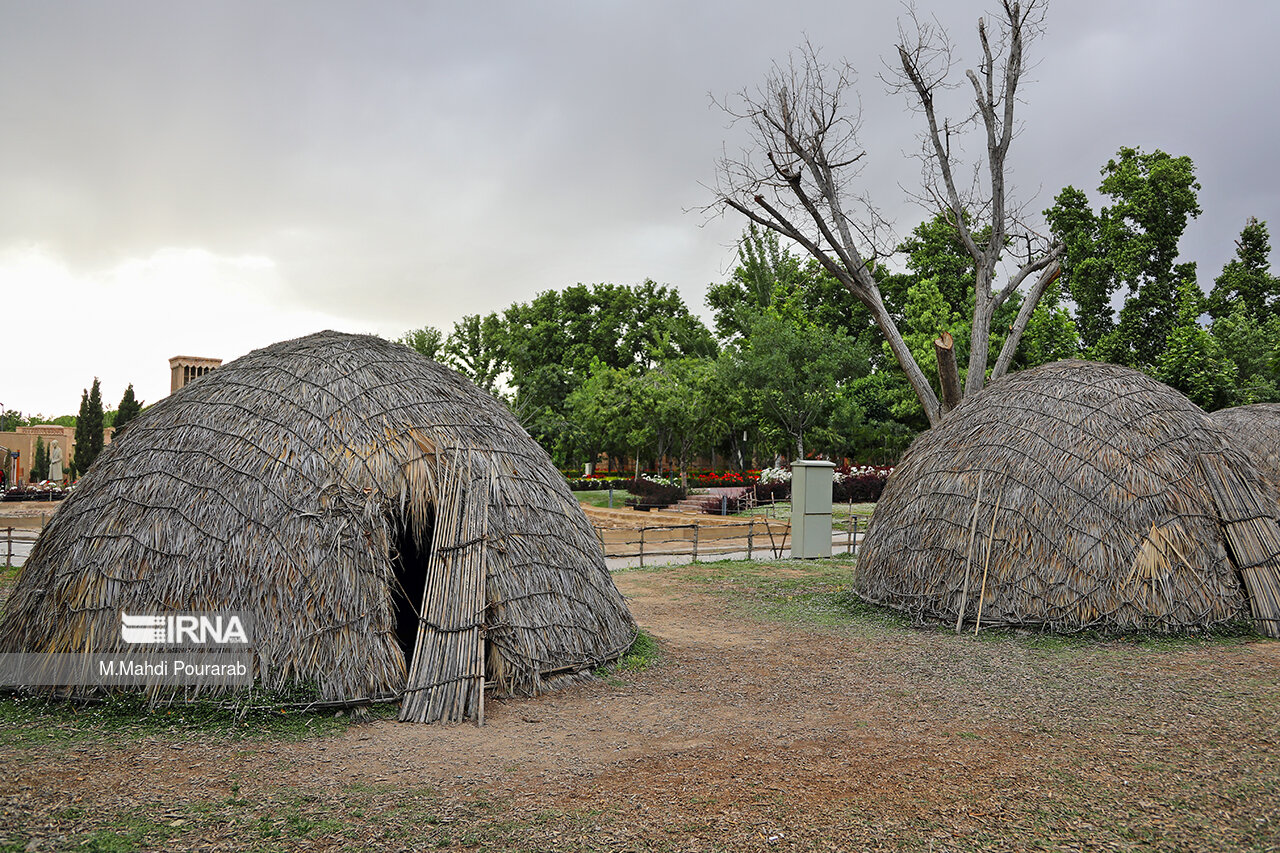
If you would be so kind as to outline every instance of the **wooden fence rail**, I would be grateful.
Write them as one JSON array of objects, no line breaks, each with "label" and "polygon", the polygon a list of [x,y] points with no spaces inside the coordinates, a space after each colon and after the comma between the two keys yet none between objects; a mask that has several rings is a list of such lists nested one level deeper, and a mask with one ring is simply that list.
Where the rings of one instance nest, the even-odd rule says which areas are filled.
[{"label": "wooden fence rail", "polygon": [[23,528],[7,527],[0,529],[0,552],[3,556],[3,562],[0,562],[0,568],[12,566],[22,566],[39,536],[40,530],[32,528]]},{"label": "wooden fence rail", "polygon": [[[777,558],[789,547],[790,522],[760,518],[753,518],[739,523],[730,523],[655,525],[625,528],[597,527],[596,532],[606,558],[637,558],[641,567],[646,557],[689,556],[696,562],[702,557],[745,553],[747,560],[758,557]],[[850,523],[833,527],[833,553],[837,553],[840,545],[844,546],[846,554],[856,555],[859,538],[860,519],[855,516]]]}]

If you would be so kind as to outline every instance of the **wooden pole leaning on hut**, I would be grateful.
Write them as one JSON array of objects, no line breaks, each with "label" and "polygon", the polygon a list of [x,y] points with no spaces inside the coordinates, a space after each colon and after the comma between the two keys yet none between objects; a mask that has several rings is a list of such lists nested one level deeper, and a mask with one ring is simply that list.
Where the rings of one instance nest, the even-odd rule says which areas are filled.
[{"label": "wooden pole leaning on hut", "polygon": [[457,722],[479,712],[484,681],[484,640],[483,624],[486,599],[484,568],[489,489],[473,483],[473,452],[460,448],[454,451],[450,462],[440,450],[445,475],[439,478],[436,499],[436,516],[419,616],[418,630],[399,720],[418,722]]},{"label": "wooden pole leaning on hut", "polygon": [[985,557],[979,604],[975,623],[974,636],[979,633],[987,580],[997,516],[1001,507],[1005,486],[1007,482],[1007,478],[1001,487],[992,516]]},{"label": "wooden pole leaning on hut", "polygon": [[976,533],[977,520],[982,496],[985,471],[980,472],[972,518],[966,553],[966,562],[964,578],[955,631],[958,635],[962,630],[968,595],[973,546]]},{"label": "wooden pole leaning on hut", "polygon": [[958,406],[962,399],[957,363],[954,348],[954,339],[949,332],[944,331],[934,342],[937,365],[939,373],[942,396],[940,402],[943,413],[948,412]]},{"label": "wooden pole leaning on hut", "polygon": [[[478,564],[477,576],[474,581],[482,609],[478,617],[479,623],[479,641],[476,645],[475,671],[478,675],[478,690],[477,727],[484,727],[486,678],[487,616],[487,577],[488,567],[487,562],[490,508],[496,496],[497,484],[496,479],[497,461],[490,456],[489,475],[483,507],[483,517],[479,547],[481,552]],[[603,537],[601,540],[603,554]]]}]

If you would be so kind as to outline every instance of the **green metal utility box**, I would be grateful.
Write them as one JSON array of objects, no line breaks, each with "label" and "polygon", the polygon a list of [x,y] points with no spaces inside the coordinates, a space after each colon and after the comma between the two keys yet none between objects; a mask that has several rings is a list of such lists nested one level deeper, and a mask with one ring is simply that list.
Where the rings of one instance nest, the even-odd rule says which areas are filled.
[{"label": "green metal utility box", "polygon": [[835,464],[828,461],[797,461],[792,463],[792,558],[809,558],[830,557],[832,552],[832,492]]}]

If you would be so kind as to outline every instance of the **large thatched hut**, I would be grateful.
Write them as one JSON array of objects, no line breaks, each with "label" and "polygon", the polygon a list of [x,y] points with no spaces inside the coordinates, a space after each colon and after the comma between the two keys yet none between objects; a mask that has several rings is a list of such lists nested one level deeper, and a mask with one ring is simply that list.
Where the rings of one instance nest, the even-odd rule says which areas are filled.
[{"label": "large thatched hut", "polygon": [[1210,417],[1227,435],[1232,444],[1253,462],[1260,472],[1280,489],[1280,403],[1263,403],[1224,409],[1211,413]]},{"label": "large thatched hut", "polygon": [[375,337],[324,332],[257,350],[180,389],[132,422],[124,438],[108,447],[47,526],[18,581],[0,622],[0,652],[137,652],[121,642],[121,614],[233,610],[252,616],[252,653],[257,684],[268,689],[308,687],[320,702],[349,703],[403,696],[401,720],[456,720],[482,714],[484,689],[528,696],[580,677],[621,654],[634,639],[635,625],[605,566],[598,542],[562,476],[502,404],[457,374],[401,346]]},{"label": "large thatched hut", "polygon": [[1006,376],[960,404],[941,424],[918,437],[895,470],[875,511],[859,561],[857,589],[863,597],[916,615],[971,625],[1038,626],[1065,632],[1093,627],[1112,630],[1193,631],[1252,616],[1261,630],[1280,636],[1280,538],[1274,488],[1234,449],[1209,417],[1178,392],[1135,371],[1112,365],[1067,360]]}]

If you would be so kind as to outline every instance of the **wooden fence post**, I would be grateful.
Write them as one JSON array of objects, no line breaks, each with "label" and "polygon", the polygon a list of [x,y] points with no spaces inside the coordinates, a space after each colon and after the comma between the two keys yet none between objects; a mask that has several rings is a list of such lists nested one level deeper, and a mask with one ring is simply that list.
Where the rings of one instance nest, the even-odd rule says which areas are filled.
[{"label": "wooden fence post", "polygon": [[853,542],[852,553],[856,555],[857,550],[858,530],[858,520],[855,516],[853,527],[853,534],[852,538]]},{"label": "wooden fence post", "polygon": [[640,529],[639,548],[639,567],[644,568],[644,536],[646,528],[642,526]]},{"label": "wooden fence post", "polygon": [[12,567],[13,547],[13,528],[9,526],[6,530],[7,548],[6,567]]},{"label": "wooden fence post", "polygon": [[692,556],[695,563],[698,561],[698,554],[699,534],[700,526],[694,523],[693,528],[693,551]]},{"label": "wooden fence post", "polygon": [[754,522],[754,517],[751,517],[749,524],[749,528],[747,540],[747,559],[751,561],[753,550]]}]

